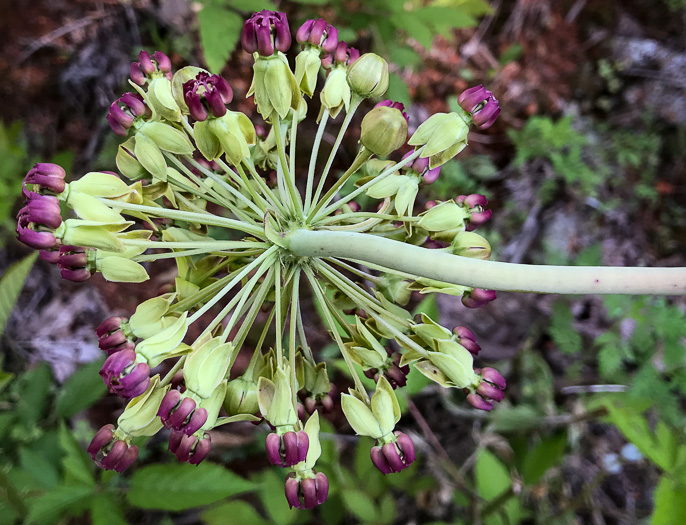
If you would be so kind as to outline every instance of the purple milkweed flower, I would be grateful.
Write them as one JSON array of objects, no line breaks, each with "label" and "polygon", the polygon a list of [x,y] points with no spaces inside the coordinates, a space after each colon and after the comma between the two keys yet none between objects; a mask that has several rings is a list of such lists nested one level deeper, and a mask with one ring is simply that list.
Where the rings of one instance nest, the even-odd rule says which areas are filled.
[{"label": "purple milkweed flower", "polygon": [[503,391],[506,387],[506,382],[503,376],[497,370],[487,367],[480,370],[476,368],[475,372],[481,375],[482,381],[477,388],[476,392],[470,393],[467,397],[467,401],[475,408],[481,410],[490,411],[493,407],[493,402],[500,402],[504,397]]},{"label": "purple milkweed flower", "polygon": [[[420,158],[414,160],[412,164],[408,167],[423,177],[424,182],[427,184],[432,184],[437,180],[440,174],[441,165],[429,170],[429,157]],[[413,154],[414,150],[411,150],[402,157],[403,160]]]},{"label": "purple milkweed flower", "polygon": [[478,194],[471,194],[467,196],[463,195],[458,196],[455,200],[457,203],[462,205],[469,210],[470,214],[466,228],[467,231],[473,231],[478,226],[488,221],[492,216],[492,211],[483,208],[489,203],[485,196]]},{"label": "purple milkweed flower", "polygon": [[411,439],[405,434],[399,431],[394,433],[396,437],[396,441],[391,443],[386,443],[381,446],[376,446],[372,448],[370,453],[372,461],[376,468],[385,475],[392,473],[399,472],[410,466],[416,458],[414,445]]},{"label": "purple milkweed flower", "polygon": [[475,288],[463,295],[461,300],[464,306],[472,309],[481,307],[496,299],[496,292],[492,290],[486,290],[478,288]]},{"label": "purple milkweed flower", "polygon": [[132,340],[128,338],[122,329],[122,324],[128,321],[128,319],[119,317],[110,317],[101,323],[96,330],[96,333],[99,338],[99,348],[104,351],[109,355],[124,350],[134,350],[134,344]]},{"label": "purple milkweed flower", "polygon": [[344,66],[348,66],[355,62],[360,56],[359,50],[350,46],[345,41],[340,41],[333,52],[324,56],[321,61],[324,68],[330,68],[334,62],[338,65]]},{"label": "purple milkweed flower", "polygon": [[159,51],[155,51],[151,56],[148,52],[143,50],[138,55],[139,62],[132,62],[130,69],[130,77],[133,82],[140,86],[144,86],[147,80],[156,73],[161,74],[170,80],[172,79],[171,62],[167,55]]},{"label": "purple milkweed flower", "polygon": [[150,372],[149,366],[145,363],[136,363],[136,351],[127,349],[112,353],[105,361],[101,369],[100,374],[108,388],[110,392],[130,399],[142,394],[148,387],[150,380],[149,376]]},{"label": "purple milkweed flower", "polygon": [[491,91],[485,89],[481,84],[464,91],[458,98],[458,103],[463,110],[471,115],[475,126],[480,129],[487,129],[494,123],[500,113],[500,109],[498,101]]},{"label": "purple milkweed flower", "polygon": [[62,223],[58,198],[53,196],[45,195],[30,191],[24,187],[22,192],[26,199],[24,207],[18,212],[16,233],[19,241],[33,248],[41,250],[51,250],[57,246],[57,240],[52,230],[58,228]]},{"label": "purple milkweed flower", "polygon": [[129,445],[124,441],[116,439],[114,435],[114,425],[109,424],[104,426],[96,433],[87,450],[98,466],[107,470],[114,470],[120,473],[126,469],[134,462],[138,455],[138,447],[134,445]]},{"label": "purple milkweed flower", "polygon": [[325,502],[328,496],[329,486],[328,479],[324,473],[319,472],[312,478],[298,478],[294,473],[290,473],[285,483],[285,493],[290,508],[305,509],[312,509],[316,506]]},{"label": "purple milkweed flower", "polygon": [[165,427],[182,432],[189,436],[200,430],[207,420],[208,414],[205,408],[196,407],[196,402],[192,399],[188,397],[181,399],[181,393],[177,390],[170,390],[164,397],[157,414],[161,419]]},{"label": "purple milkweed flower", "polygon": [[24,179],[24,185],[32,184],[40,187],[40,190],[46,190],[58,194],[62,193],[65,188],[65,184],[64,179],[66,175],[65,170],[58,165],[51,163],[36,163],[32,169],[27,174]]},{"label": "purple milkweed flower", "polygon": [[57,262],[62,278],[75,282],[83,282],[87,280],[91,277],[92,273],[88,266],[88,253],[86,248],[74,246],[68,246],[62,245],[59,250],[59,257]]},{"label": "purple milkweed flower", "polygon": [[219,75],[211,75],[205,72],[200,72],[195,78],[190,80],[183,84],[183,91],[184,99],[189,109],[191,115],[195,120],[202,121],[206,120],[210,113],[216,117],[221,117],[227,113],[226,104],[230,103],[233,97],[233,92],[227,81]]},{"label": "purple milkweed flower", "polygon": [[57,264],[60,255],[58,250],[41,250],[39,253],[39,258],[51,264]]},{"label": "purple milkweed flower", "polygon": [[457,326],[453,329],[453,333],[457,336],[457,342],[471,353],[476,356],[479,352],[481,348],[480,345],[477,344],[476,339],[472,331],[467,328],[463,326]]},{"label": "purple milkweed flower", "polygon": [[136,117],[143,116],[152,116],[151,112],[139,94],[128,92],[111,104],[107,117],[107,120],[112,130],[119,136],[126,137],[128,133],[128,129],[132,126]]},{"label": "purple milkweed flower", "polygon": [[277,50],[284,53],[288,50],[291,44],[291,36],[286,15],[281,12],[264,10],[255,13],[245,22],[241,36],[241,42],[244,50],[249,53],[258,52],[260,56],[267,57],[272,56]]},{"label": "purple milkweed flower", "polygon": [[317,20],[309,19],[300,27],[296,33],[296,41],[301,44],[308,44],[320,47],[327,54],[334,52],[338,43],[338,30],[334,27],[326,22],[323,18]]},{"label": "purple milkweed flower", "polygon": [[306,460],[307,454],[309,447],[309,436],[303,431],[290,431],[281,436],[276,433],[272,433],[268,435],[265,442],[268,459],[272,465],[284,467],[291,467],[301,462]]},{"label": "purple milkweed flower", "polygon": [[187,435],[183,432],[173,430],[170,436],[168,449],[176,456],[179,461],[184,461],[194,465],[201,463],[208,455],[211,448],[211,436],[207,433],[203,433],[203,437],[199,437],[195,434]]}]

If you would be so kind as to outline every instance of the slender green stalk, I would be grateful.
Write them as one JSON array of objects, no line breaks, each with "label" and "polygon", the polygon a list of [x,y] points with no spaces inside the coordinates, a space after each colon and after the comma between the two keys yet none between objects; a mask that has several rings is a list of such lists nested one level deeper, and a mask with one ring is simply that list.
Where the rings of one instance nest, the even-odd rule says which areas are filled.
[{"label": "slender green stalk", "polygon": [[276,246],[272,246],[252,262],[241,269],[233,279],[217,293],[195,313],[189,319],[189,325],[196,321],[206,312],[211,308],[232,289],[238,284],[243,277],[265,262],[271,260],[273,256],[278,249]]},{"label": "slender green stalk", "polygon": [[339,200],[321,210],[313,219],[312,222],[315,223],[321,218],[331,215],[334,211],[364,192],[370,187],[396,172],[407,165],[411,164],[414,160],[420,156],[425,147],[423,146],[400,162],[386,169],[376,177],[366,183]]},{"label": "slender green stalk", "polygon": [[295,175],[296,166],[295,162],[296,152],[296,142],[297,136],[298,122],[296,118],[293,118],[291,124],[290,136],[289,151],[289,171],[294,186],[295,186],[296,174]]},{"label": "slender green stalk", "polygon": [[381,278],[375,276],[365,272],[336,258],[325,258],[324,261],[335,264],[347,270],[355,275],[371,282],[376,285],[381,284],[382,280]]},{"label": "slender green stalk", "polygon": [[277,365],[279,369],[283,369],[283,348],[282,344],[283,330],[283,308],[281,296],[282,286],[282,278],[281,265],[279,261],[276,265],[275,281],[274,286],[275,291],[276,329],[276,345]]},{"label": "slender green stalk", "polygon": [[[303,205],[301,197],[294,184],[294,176],[289,172],[285,154],[285,147],[281,130],[281,120],[276,112],[274,112],[271,121],[282,171],[283,171],[282,178],[290,198],[291,203],[294,207],[294,211],[299,211],[302,215]],[[277,174],[279,173],[277,169]]]},{"label": "slender green stalk", "polygon": [[328,225],[334,223],[342,222],[348,219],[355,219],[364,217],[369,218],[378,219],[382,221],[391,221],[395,222],[399,221],[406,222],[416,222],[420,220],[420,217],[403,216],[394,214],[387,214],[371,212],[353,212],[351,213],[344,213],[339,215],[335,215],[327,217],[318,222],[318,225]]},{"label": "slender green stalk", "polygon": [[[269,270],[263,281],[255,294],[255,300],[242,323],[234,339],[234,343],[238,349],[240,349],[250,329],[254,324],[257,317],[273,284],[275,271],[273,267],[269,269]],[[225,335],[222,333],[222,341],[225,341]]]},{"label": "slender green stalk", "polygon": [[[328,175],[343,138],[351,122],[354,115],[362,100],[361,98],[355,97],[351,104],[342,124],[327,161],[318,184],[316,192],[312,200],[312,203],[317,203],[322,192]],[[311,212],[307,214],[309,219]]]},{"label": "slender green stalk", "polygon": [[262,248],[266,249],[270,246],[268,243],[253,241],[226,241],[222,240],[204,241],[154,241],[139,239],[122,239],[124,245],[143,247],[151,249],[206,249],[209,251],[214,251],[247,248]]},{"label": "slender green stalk", "polygon": [[311,153],[307,177],[304,213],[308,214],[312,201],[312,194],[315,175],[316,163],[320,146],[325,130],[326,125],[330,115],[329,110],[325,108],[322,114],[318,127]]},{"label": "slender green stalk", "polygon": [[686,295],[686,268],[582,267],[546,266],[505,263],[467,258],[436,250],[431,250],[372,235],[348,232],[312,231],[302,229],[292,232],[287,239],[290,251],[296,256],[307,257],[334,257],[376,264],[385,268],[393,269],[452,284],[502,291],[574,294],[629,294]]},{"label": "slender green stalk", "polygon": [[289,338],[289,358],[291,377],[291,394],[294,411],[297,413],[297,386],[298,384],[296,374],[296,333],[300,286],[300,278],[301,270],[296,267],[293,279],[290,307]]},{"label": "slender green stalk", "polygon": [[[256,171],[252,163],[244,162],[254,180],[260,188],[265,198],[274,208],[279,210],[283,214],[285,210],[272,191],[261,176]],[[240,165],[236,167],[244,181],[246,185],[250,185],[243,169]]]},{"label": "slender green stalk", "polygon": [[212,225],[245,232],[252,235],[260,238],[264,238],[264,233],[262,228],[236,220],[218,216],[210,213],[203,214],[178,210],[171,210],[166,208],[135,204],[101,198],[98,199],[108,205],[109,207],[126,211],[133,211],[151,215],[156,217],[160,217],[200,224]]},{"label": "slender green stalk", "polygon": [[141,255],[137,256],[132,259],[136,262],[146,262],[165,259],[184,257],[206,254],[218,254],[218,252],[208,251],[206,249],[200,248],[202,249],[186,250],[157,254]]},{"label": "slender green stalk", "polygon": [[301,304],[298,300],[297,317],[297,327],[300,343],[305,353],[306,357],[311,364],[316,364],[311,348],[308,343],[304,327]]},{"label": "slender green stalk", "polygon": [[182,355],[177,361],[174,365],[164,377],[160,382],[158,386],[160,388],[166,386],[173,378],[176,373],[182,368],[184,364],[186,359],[186,355]]},{"label": "slender green stalk", "polygon": [[340,350],[356,388],[363,398],[369,400],[368,395],[354,367],[354,365],[346,349],[338,331],[334,320],[329,309],[324,293],[319,283],[310,268],[305,265],[304,270],[307,276],[316,298],[320,305],[321,309],[324,314],[326,322]]}]

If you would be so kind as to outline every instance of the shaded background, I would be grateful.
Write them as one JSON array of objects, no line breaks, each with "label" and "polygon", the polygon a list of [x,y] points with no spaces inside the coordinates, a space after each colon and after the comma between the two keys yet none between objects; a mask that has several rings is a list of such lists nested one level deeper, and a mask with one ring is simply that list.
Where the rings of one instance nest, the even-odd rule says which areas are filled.
[{"label": "shaded background", "polygon": [[[82,286],[60,280],[56,269],[39,261],[27,275],[28,263],[3,281],[0,303],[7,303],[7,281],[27,281],[3,332],[0,380],[0,514],[11,522],[60,523],[566,523],[686,523],[685,300],[672,298],[535,296],[499,293],[498,300],[473,312],[448,296],[412,304],[439,315],[444,326],[469,325],[482,347],[481,362],[497,366],[509,380],[506,401],[489,415],[469,409],[462,394],[425,385],[413,371],[399,428],[413,436],[420,456],[411,470],[384,479],[367,460],[371,442],[353,437],[339,413],[334,413],[325,438],[321,468],[333,483],[329,501],[316,511],[288,511],[283,494],[283,473],[268,468],[262,445],[267,428],[238,424],[213,431],[211,462],[198,468],[178,464],[166,450],[165,436],[150,439],[134,467],[121,476],[96,471],[83,452],[95,429],[115,419],[123,404],[107,395],[97,372],[102,362],[93,328],[108,315],[129,314],[173,278],[173,266],[160,269],[143,285],[113,285],[97,276]],[[214,0],[118,1],[11,1],[0,2],[0,268],[5,270],[29,252],[14,239],[14,221],[23,175],[36,160],[60,162],[74,178],[93,169],[112,169],[118,141],[104,119],[109,104],[125,90],[129,65],[141,48],[165,51],[176,67],[198,63],[224,75],[235,91],[233,107],[256,117],[252,100],[245,101],[253,59],[235,47],[243,20],[252,10],[279,6],[295,28],[306,18],[322,16],[341,29],[342,38],[364,51],[376,51],[391,62],[392,79],[388,97],[406,103],[412,130],[430,114],[450,110],[463,89],[482,82],[496,94],[503,110],[493,129],[470,135],[470,147],[443,168],[439,181],[422,192],[423,201],[477,192],[488,196],[495,217],[484,230],[497,260],[526,263],[685,266],[686,182],[684,167],[686,96],[686,3],[682,0],[483,0],[296,2]],[[336,366],[326,332],[314,321],[312,337]],[[354,130],[342,148],[341,167],[355,155]],[[343,392],[349,383],[342,375],[334,381]]]}]

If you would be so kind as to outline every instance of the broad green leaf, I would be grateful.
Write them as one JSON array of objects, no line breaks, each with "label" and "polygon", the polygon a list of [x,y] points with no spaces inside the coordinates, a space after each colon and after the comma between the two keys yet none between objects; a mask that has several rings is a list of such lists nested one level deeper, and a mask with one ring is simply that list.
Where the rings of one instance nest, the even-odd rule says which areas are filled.
[{"label": "broad green leaf", "polygon": [[93,487],[81,485],[59,485],[36,498],[28,503],[29,511],[27,519],[27,523],[35,523],[41,525],[47,525],[55,522],[68,510],[72,507],[79,507],[82,503],[93,495]]},{"label": "broad green leaf", "polygon": [[37,364],[34,368],[24,373],[16,380],[12,386],[17,388],[17,393],[18,401],[16,409],[17,413],[21,414],[21,422],[28,428],[32,428],[37,427],[40,420],[45,414],[49,398],[53,383],[53,378],[51,368],[46,363],[42,362]]},{"label": "broad green leaf", "polygon": [[350,489],[342,491],[342,495],[346,509],[357,518],[363,522],[375,522],[377,519],[376,507],[374,503],[367,494],[359,490]]},{"label": "broad green leaf", "polygon": [[553,303],[551,323],[549,331],[555,342],[563,353],[568,354],[576,354],[580,352],[582,348],[582,339],[578,332],[574,326],[574,317],[568,305],[560,301]]},{"label": "broad green leaf", "polygon": [[415,66],[421,63],[421,57],[413,49],[408,46],[398,46],[390,50],[390,61],[401,67],[410,67]]},{"label": "broad green leaf", "polygon": [[202,463],[197,466],[186,464],[154,465],[141,468],[133,474],[127,496],[129,503],[140,508],[178,511],[215,502],[229,496],[252,490],[255,485],[219,465],[210,463]]},{"label": "broad green leaf", "polygon": [[71,431],[62,423],[59,429],[58,436],[59,444],[65,455],[62,459],[65,480],[70,483],[79,484],[92,487],[96,484],[93,475],[94,466],[92,462],[75,438]]},{"label": "broad green leaf", "polygon": [[79,368],[67,379],[60,389],[57,397],[55,410],[57,415],[64,418],[72,417],[90,406],[104,395],[106,390],[104,383],[98,373],[104,360],[100,359]]},{"label": "broad green leaf", "polygon": [[[273,469],[265,469],[258,478],[260,490],[259,494],[260,500],[267,513],[269,518],[274,525],[288,525],[296,521],[298,514],[296,511],[289,509],[287,501],[282,495],[284,488],[284,482],[283,477],[279,476]],[[326,441],[324,444],[326,449]]]},{"label": "broad green leaf", "polygon": [[126,519],[123,510],[123,505],[119,502],[114,494],[105,493],[98,493],[91,501],[90,510],[92,525],[126,525],[129,523]]},{"label": "broad green leaf", "polygon": [[[512,483],[509,471],[506,467],[496,456],[486,449],[481,449],[478,454],[475,468],[477,488],[480,496],[487,501],[491,501],[497,498],[510,489]],[[502,518],[499,514],[493,513],[485,517],[483,521],[486,525],[505,525],[509,520],[509,523],[518,523],[521,516],[521,510],[519,502],[513,494],[501,508],[507,516],[507,521]]]},{"label": "broad green leaf", "polygon": [[559,463],[564,455],[567,439],[565,433],[561,433],[545,439],[539,443],[529,451],[524,460],[522,474],[525,482],[530,485],[538,483],[542,478],[548,469]]},{"label": "broad green leaf", "polygon": [[237,500],[217,505],[202,512],[201,517],[204,522],[209,525],[224,525],[229,523],[232,525],[261,525],[269,523],[259,515],[255,509],[248,503],[244,501]]},{"label": "broad green leaf", "polygon": [[55,486],[59,483],[59,474],[55,466],[47,458],[33,450],[28,448],[21,448],[19,451],[19,458],[21,467],[38,481],[39,485],[44,488],[51,488]]},{"label": "broad green leaf", "polygon": [[684,503],[686,500],[686,484],[670,479],[668,475],[663,475],[659,482],[654,494],[655,502],[655,509],[651,521],[651,525],[674,525],[686,523],[686,506]]},{"label": "broad green leaf", "polygon": [[391,493],[386,493],[382,498],[380,502],[378,511],[379,517],[379,523],[385,524],[394,522],[396,515],[396,502],[394,498]]},{"label": "broad green leaf", "polygon": [[0,279],[0,335],[4,332],[5,327],[21,291],[33,265],[38,256],[38,252],[35,252],[19,261],[11,265]]},{"label": "broad green leaf", "polygon": [[236,13],[220,7],[212,6],[206,6],[197,14],[200,26],[200,37],[208,69],[213,73],[220,73],[238,42],[244,22],[242,17]]}]

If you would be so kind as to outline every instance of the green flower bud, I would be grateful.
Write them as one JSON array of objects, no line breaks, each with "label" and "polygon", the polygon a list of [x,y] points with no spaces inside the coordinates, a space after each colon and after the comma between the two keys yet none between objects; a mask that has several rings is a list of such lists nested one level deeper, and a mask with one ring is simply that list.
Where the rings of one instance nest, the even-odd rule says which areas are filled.
[{"label": "green flower bud", "polygon": [[476,382],[478,386],[478,375],[474,373],[472,355],[464,348],[463,356],[460,358],[440,352],[428,352],[429,363],[438,369],[443,375],[436,374],[431,369],[430,365],[416,363],[415,367],[428,378],[434,380],[438,376],[446,383],[441,386],[464,388],[468,387]]},{"label": "green flower bud", "polygon": [[385,157],[402,146],[407,139],[408,128],[407,127],[407,121],[400,110],[392,107],[384,106],[377,106],[364,116],[361,126],[360,143],[373,153],[381,157]]},{"label": "green flower bud", "polygon": [[366,194],[371,197],[377,199],[382,199],[395,196],[400,190],[404,186],[409,183],[411,179],[408,175],[404,175],[393,174],[386,177],[373,184],[367,189]]},{"label": "green flower bud", "polygon": [[470,288],[427,278],[419,278],[409,286],[413,290],[418,291],[422,294],[433,293],[441,293],[458,297],[462,297],[463,295]]},{"label": "green flower bud", "polygon": [[388,63],[381,57],[373,53],[365,53],[348,68],[347,75],[347,79],[352,91],[364,98],[382,96],[387,90],[389,83]]},{"label": "green flower bud", "polygon": [[436,349],[437,340],[450,339],[453,333],[434,321],[428,316],[424,314],[421,314],[422,324],[416,324],[411,327],[412,332],[420,337],[424,343],[433,349]]},{"label": "green flower bud", "polygon": [[181,113],[180,108],[175,99],[172,92],[172,84],[170,80],[165,77],[156,77],[150,83],[148,87],[148,98],[153,110],[161,117],[169,121],[178,122],[181,120]]},{"label": "green flower bud", "polygon": [[222,153],[222,149],[221,144],[210,128],[210,124],[214,119],[209,119],[207,120],[195,122],[194,127],[194,137],[198,149],[207,160],[213,160],[219,157]]},{"label": "green flower bud", "polygon": [[136,346],[136,353],[146,361],[151,368],[155,367],[165,360],[185,353],[189,350],[189,346],[181,344],[188,328],[188,312],[185,312],[169,326],[156,334],[140,342]]},{"label": "green flower bud", "polygon": [[226,155],[226,158],[229,164],[236,165],[240,164],[244,159],[250,158],[251,153],[249,146],[255,145],[256,141],[256,134],[254,126],[247,116],[239,112],[228,111],[223,117],[216,118],[208,120],[208,129],[214,136],[221,146]]},{"label": "green flower bud", "polygon": [[412,146],[426,146],[422,153],[422,157],[429,157],[429,167],[432,169],[443,164],[451,159],[466,147],[469,128],[467,124],[457,113],[439,113],[433,115],[419,126],[408,142]]},{"label": "green flower bud", "polygon": [[279,52],[269,57],[258,56],[255,60],[253,81],[247,94],[248,97],[254,94],[258,111],[265,120],[269,120],[274,110],[282,118],[286,117],[290,108],[297,110],[301,96],[300,88],[296,79],[291,71],[284,53]]},{"label": "green flower bud", "polygon": [[157,415],[162,401],[166,393],[170,388],[170,384],[164,387],[158,387],[160,380],[159,374],[151,378],[147,391],[139,396],[129,401],[124,411],[118,419],[117,424],[119,428],[129,436],[133,437],[142,436],[152,436],[162,429],[162,423],[160,419]]},{"label": "green flower bud", "polygon": [[326,363],[322,362],[314,365],[308,361],[303,359],[303,384],[308,393],[316,397],[328,394],[331,389],[331,383],[326,370]]},{"label": "green flower bud", "polygon": [[118,169],[123,175],[132,180],[136,180],[148,177],[149,173],[138,160],[134,152],[135,150],[135,137],[131,137],[127,140],[118,146],[118,151],[116,157],[116,164]]},{"label": "green flower bud", "polygon": [[147,171],[151,173],[154,179],[166,182],[167,178],[167,167],[166,162],[160,149],[154,141],[145,135],[140,133],[135,135],[135,140],[134,153],[138,161]]},{"label": "green flower bud", "polygon": [[345,107],[347,113],[351,100],[351,91],[346,76],[346,68],[341,66],[332,68],[326,79],[324,86],[320,92],[320,100],[323,108],[328,109],[332,118],[336,118],[340,111]]},{"label": "green flower bud", "polygon": [[317,79],[321,64],[320,53],[318,48],[314,47],[310,47],[300,52],[296,57],[296,61],[295,78],[302,92],[311,98],[316,87]]},{"label": "green flower bud", "polygon": [[475,258],[485,260],[489,260],[491,253],[491,247],[488,241],[480,235],[474,232],[462,231],[456,235],[449,249],[453,254],[465,257]]},{"label": "green flower bud", "polygon": [[96,270],[102,273],[103,277],[108,281],[113,282],[123,282],[138,283],[143,282],[149,279],[149,275],[142,265],[128,258],[116,256],[110,256],[102,257],[98,254],[95,261]]},{"label": "green flower bud", "polygon": [[55,232],[55,236],[61,239],[63,244],[70,245],[94,248],[120,253],[124,251],[124,247],[115,234],[120,231],[124,230],[134,223],[130,222],[102,223],[103,222],[74,219],[67,219]]},{"label": "green flower bud", "polygon": [[276,427],[292,427],[297,423],[298,419],[297,414],[293,407],[293,402],[291,398],[291,391],[290,382],[287,375],[281,368],[277,368],[273,376],[273,381],[263,376],[259,378],[258,385],[258,400],[260,411],[267,421]]},{"label": "green flower bud", "polygon": [[[176,295],[174,294],[166,294],[149,299],[139,304],[134,313],[129,320],[129,327],[131,331],[136,337],[144,339],[151,337],[161,331],[169,325],[169,318],[164,317]],[[171,318],[173,322],[176,318]]]},{"label": "green flower bud", "polygon": [[90,195],[96,197],[114,198],[121,197],[129,193],[131,189],[125,182],[118,177],[109,173],[93,172],[89,172],[79,179],[69,184],[70,192],[73,191]]},{"label": "green flower bud", "polygon": [[447,201],[441,203],[425,212],[420,215],[420,219],[416,225],[430,232],[458,229],[464,230],[464,221],[469,218],[469,214],[467,210],[457,204],[453,201]]},{"label": "green flower bud", "polygon": [[419,189],[418,180],[415,178],[410,178],[410,180],[400,188],[395,197],[395,209],[399,215],[411,215],[413,210],[416,197]]},{"label": "green flower bud", "polygon": [[394,391],[383,375],[378,381],[376,389],[369,406],[354,395],[346,394],[341,394],[341,406],[345,416],[353,430],[360,436],[367,436],[377,439],[382,439],[392,433],[401,416],[400,408]]},{"label": "green flower bud", "polygon": [[257,383],[251,379],[241,376],[229,382],[223,405],[226,411],[230,416],[242,414],[256,414],[259,410],[259,405],[257,395],[258,392]]},{"label": "green flower bud", "polygon": [[186,359],[183,370],[185,382],[187,389],[201,398],[209,398],[214,391],[227,375],[229,367],[235,352],[235,346],[230,342],[222,343],[218,336],[197,346],[197,341],[193,346],[193,351]]},{"label": "green flower bud", "polygon": [[384,365],[388,354],[385,349],[371,332],[364,324],[359,317],[356,317],[356,332],[353,336],[353,342],[345,344],[346,348],[348,349],[352,359],[364,369],[379,368]]},{"label": "green flower bud", "polygon": [[409,288],[410,283],[399,276],[388,273],[390,274],[385,274],[380,278],[380,282],[377,286],[377,288],[381,294],[389,300],[401,305],[407,305],[411,296],[411,292]]},{"label": "green flower bud", "polygon": [[74,191],[69,187],[69,191],[62,194],[66,196],[65,203],[81,218],[88,221],[94,221],[104,223],[109,223],[126,222],[124,218],[121,216],[120,212],[111,208],[97,198],[87,194]]},{"label": "green flower bud", "polygon": [[142,134],[148,137],[162,150],[181,155],[192,155],[194,148],[186,133],[163,122],[155,121],[148,121],[139,128],[136,135],[139,136]]}]

